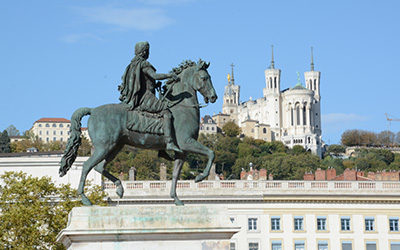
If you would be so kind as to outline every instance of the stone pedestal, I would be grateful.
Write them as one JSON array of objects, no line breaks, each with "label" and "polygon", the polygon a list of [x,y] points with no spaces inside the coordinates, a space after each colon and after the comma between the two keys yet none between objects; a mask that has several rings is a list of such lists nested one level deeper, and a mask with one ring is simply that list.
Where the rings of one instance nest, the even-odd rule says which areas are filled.
[{"label": "stone pedestal", "polygon": [[133,249],[137,250],[160,249],[186,250],[221,249],[228,250],[231,237],[241,229],[230,221],[226,209],[209,205],[195,206],[153,205],[143,205],[144,206],[92,207],[75,207],[70,214],[67,228],[61,231],[57,238],[57,242],[61,242],[69,249]]}]

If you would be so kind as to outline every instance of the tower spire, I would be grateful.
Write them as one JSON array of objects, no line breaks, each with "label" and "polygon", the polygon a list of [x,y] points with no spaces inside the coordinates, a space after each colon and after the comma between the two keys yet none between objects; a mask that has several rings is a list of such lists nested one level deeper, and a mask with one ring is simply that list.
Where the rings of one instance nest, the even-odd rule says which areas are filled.
[{"label": "tower spire", "polygon": [[271,45],[271,53],[272,51],[271,56],[272,54],[271,59],[271,63],[270,68],[273,69],[274,69],[274,56],[273,49],[273,45]]},{"label": "tower spire", "polygon": [[234,85],[234,66],[235,66],[233,63],[229,66],[231,66],[231,84]]},{"label": "tower spire", "polygon": [[311,71],[314,71],[314,67],[313,54],[313,48],[311,45]]}]

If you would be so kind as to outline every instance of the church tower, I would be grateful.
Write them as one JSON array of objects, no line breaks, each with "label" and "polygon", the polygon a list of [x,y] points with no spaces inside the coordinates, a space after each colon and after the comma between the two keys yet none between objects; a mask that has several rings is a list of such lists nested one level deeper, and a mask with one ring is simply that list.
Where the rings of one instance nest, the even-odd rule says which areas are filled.
[{"label": "church tower", "polygon": [[318,137],[319,135],[319,141],[317,141],[317,145],[320,145],[321,141],[321,116],[320,99],[321,101],[320,92],[320,78],[321,72],[317,71],[314,70],[313,49],[313,47],[311,47],[311,60],[310,71],[305,72],[304,74],[306,86],[306,88],[313,91],[314,93],[313,103],[310,105],[311,109],[311,118],[312,118],[311,122],[311,126],[314,132]]},{"label": "church tower", "polygon": [[228,85],[225,86],[225,90],[224,94],[223,101],[222,113],[227,114],[229,114],[231,120],[238,124],[238,108],[240,100],[240,87],[239,85],[235,85],[234,74],[234,66],[235,65],[231,64],[231,74],[228,74],[227,78],[228,80]]},{"label": "church tower", "polygon": [[267,96],[269,94],[279,95],[280,91],[280,73],[281,73],[280,69],[275,69],[274,60],[273,46],[271,46],[271,62],[269,67],[265,71],[265,78],[266,88],[264,88],[263,93],[264,91],[264,96]]},{"label": "church tower", "polygon": [[263,90],[263,93],[266,100],[266,112],[265,117],[269,117],[268,118],[267,124],[269,124],[271,128],[272,134],[272,140],[280,139],[281,135],[280,136],[281,121],[281,104],[280,79],[281,69],[275,69],[274,60],[274,55],[273,46],[271,46],[271,62],[269,67],[265,71],[265,80],[266,86]]}]

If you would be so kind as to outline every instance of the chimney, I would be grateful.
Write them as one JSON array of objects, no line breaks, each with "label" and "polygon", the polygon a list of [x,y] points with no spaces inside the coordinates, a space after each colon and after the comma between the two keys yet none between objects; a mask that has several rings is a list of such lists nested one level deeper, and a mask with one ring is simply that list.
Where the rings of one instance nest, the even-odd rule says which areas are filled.
[{"label": "chimney", "polygon": [[326,171],[327,179],[328,181],[333,180],[335,179],[336,175],[336,169],[332,167],[329,167]]},{"label": "chimney", "polygon": [[325,170],[320,169],[322,168],[317,168],[316,172],[315,173],[315,180],[318,181],[324,181],[326,179],[326,175]]}]

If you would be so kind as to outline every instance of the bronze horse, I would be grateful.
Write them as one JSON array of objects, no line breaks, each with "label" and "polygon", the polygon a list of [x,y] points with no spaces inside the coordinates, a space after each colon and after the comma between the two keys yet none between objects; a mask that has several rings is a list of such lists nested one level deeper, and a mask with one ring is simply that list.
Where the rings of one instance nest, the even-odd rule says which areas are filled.
[{"label": "bronze horse", "polygon": [[[65,175],[77,157],[77,152],[81,142],[81,120],[83,116],[90,115],[88,122],[88,129],[94,150],[91,156],[84,164],[78,189],[78,193],[82,198],[82,203],[87,206],[92,204],[84,192],[84,186],[88,174],[93,168],[115,184],[117,188],[116,192],[118,196],[122,198],[124,191],[121,181],[107,171],[105,167],[118,153],[125,144],[144,149],[152,149],[164,152],[166,146],[163,135],[134,132],[127,129],[127,109],[124,103],[118,104],[108,104],[93,108],[78,108],[71,117],[71,132],[64,155],[61,160],[59,172],[61,177]],[[196,176],[195,181],[199,182],[205,179],[209,174],[211,166],[214,160],[214,152],[197,141],[199,131],[200,109],[197,97],[197,90],[202,94],[206,103],[216,101],[217,96],[207,69],[210,65],[199,59],[198,63],[188,61],[173,70],[179,75],[177,82],[170,84],[171,88],[163,98],[172,103],[171,111],[175,130],[177,146],[184,152],[175,154],[175,159],[172,177],[172,183],[170,194],[176,205],[183,205],[182,201],[177,197],[176,188],[178,178],[187,153],[193,153],[202,154],[208,156],[208,161],[203,173]]]}]

